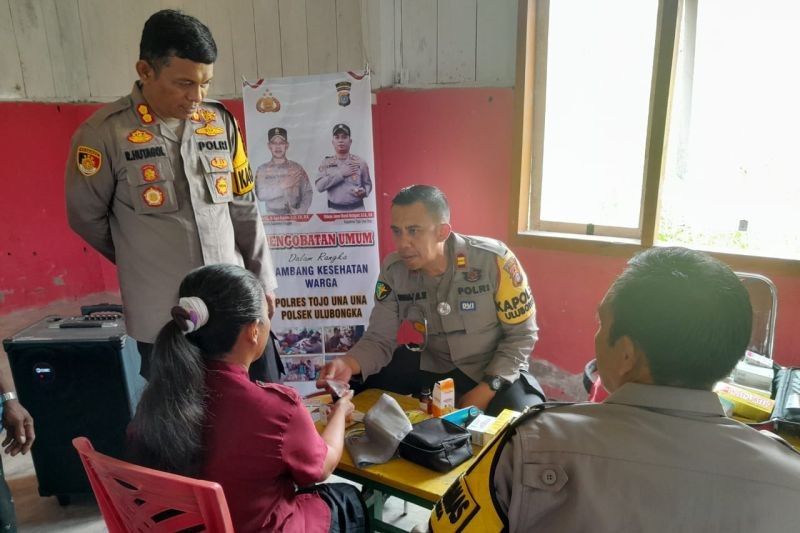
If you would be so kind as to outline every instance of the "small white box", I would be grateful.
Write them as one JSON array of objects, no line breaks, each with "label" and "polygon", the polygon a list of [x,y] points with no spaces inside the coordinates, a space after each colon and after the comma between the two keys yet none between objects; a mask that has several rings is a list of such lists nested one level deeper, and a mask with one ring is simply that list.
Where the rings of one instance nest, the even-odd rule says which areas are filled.
[{"label": "small white box", "polygon": [[767,368],[749,363],[744,359],[737,364],[732,373],[733,380],[737,384],[752,387],[766,391],[771,391],[774,376],[774,372],[772,368]]},{"label": "small white box", "polygon": [[467,427],[471,435],[471,439],[472,443],[479,446],[483,446],[486,441],[493,435],[486,432],[495,421],[496,417],[480,414]]}]

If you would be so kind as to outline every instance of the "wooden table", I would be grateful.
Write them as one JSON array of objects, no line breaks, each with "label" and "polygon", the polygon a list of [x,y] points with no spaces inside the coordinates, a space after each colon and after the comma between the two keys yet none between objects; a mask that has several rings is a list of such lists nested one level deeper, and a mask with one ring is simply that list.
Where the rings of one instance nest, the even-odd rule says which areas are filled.
[{"label": "wooden table", "polygon": [[[395,496],[407,502],[411,502],[426,508],[432,508],[461,473],[465,471],[474,459],[468,460],[449,472],[441,473],[421,466],[399,457],[394,458],[383,464],[360,468],[355,465],[345,446],[342,458],[335,472],[339,476],[356,482],[373,491],[373,495],[367,505],[371,508],[372,524],[376,531],[397,532],[401,530],[383,521],[383,502],[390,496]],[[384,391],[376,389],[368,389],[355,396],[353,402],[357,410],[366,413],[378,400]],[[419,402],[416,398],[385,392],[397,400],[404,411],[419,410]],[[480,447],[473,447],[474,456],[480,451]],[[361,424],[356,424],[347,430],[357,429]],[[317,421],[317,429],[321,430],[323,426]]]}]

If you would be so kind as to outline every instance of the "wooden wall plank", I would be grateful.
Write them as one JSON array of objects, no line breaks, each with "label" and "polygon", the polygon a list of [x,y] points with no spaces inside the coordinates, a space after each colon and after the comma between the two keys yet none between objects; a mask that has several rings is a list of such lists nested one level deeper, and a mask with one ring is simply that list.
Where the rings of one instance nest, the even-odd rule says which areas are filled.
[{"label": "wooden wall plank", "polygon": [[336,0],[336,26],[338,50],[338,70],[343,71],[363,69],[365,61],[362,32],[360,0]]},{"label": "wooden wall plank", "polygon": [[80,19],[77,0],[44,0],[42,5],[49,55],[48,59],[51,66],[53,77],[54,92],[50,97],[81,99],[88,99],[90,95],[87,66],[84,53]]},{"label": "wooden wall plank", "polygon": [[281,43],[281,52],[283,71],[284,76],[308,75],[309,71],[306,4],[302,2],[293,0],[279,0],[279,8]]},{"label": "wooden wall plank", "polygon": [[0,98],[20,99],[25,97],[25,89],[20,60],[9,3],[13,0],[0,0],[0,71],[2,75],[0,79]]},{"label": "wooden wall plank", "polygon": [[141,33],[141,27],[133,29],[122,22],[127,19],[120,15],[126,11],[123,0],[78,0],[84,51],[89,79],[90,97],[103,100],[121,96],[128,93],[135,78],[134,64],[138,53],[138,45]]},{"label": "wooden wall plank", "polygon": [[437,83],[437,3],[429,0],[402,0],[401,41],[402,69],[407,72],[407,80],[410,85]]},{"label": "wooden wall plank", "polygon": [[517,0],[477,0],[477,36],[476,79],[479,84],[508,87],[515,85],[516,40],[517,36]]},{"label": "wooden wall plank", "polygon": [[36,0],[13,0],[10,5],[10,12],[16,38],[26,95],[29,98],[46,98],[51,97],[55,94],[55,90],[46,33],[44,17],[42,11],[42,4]]},{"label": "wooden wall plank", "polygon": [[281,40],[278,0],[253,0],[253,4],[256,39],[256,51],[258,71],[258,78],[280,77],[282,73]]},{"label": "wooden wall plank", "polygon": [[477,8],[475,0],[438,0],[438,15],[437,78],[438,83],[474,82],[475,78],[476,38],[476,24]]},{"label": "wooden wall plank", "polygon": [[230,11],[231,30],[233,49],[234,75],[236,94],[241,95],[243,78],[252,81],[258,79],[258,66],[256,50],[256,42],[253,0],[230,0],[228,4]]},{"label": "wooden wall plank", "polygon": [[217,98],[235,95],[241,84],[241,79],[235,79],[235,68],[234,49],[231,22],[231,7],[226,3],[215,0],[207,0],[205,6],[205,19],[201,19],[210,29],[217,45],[218,54],[214,69],[214,77],[210,89],[210,96]]},{"label": "wooden wall plank", "polygon": [[337,71],[337,11],[337,0],[306,0],[306,6],[308,45],[308,66],[310,74],[330,73]]},{"label": "wooden wall plank", "polygon": [[394,0],[374,0],[363,4],[362,15],[362,27],[365,34],[365,49],[366,61],[370,63],[373,74],[371,78],[372,89],[376,90],[382,87],[389,87],[394,84],[395,74],[395,9]]}]

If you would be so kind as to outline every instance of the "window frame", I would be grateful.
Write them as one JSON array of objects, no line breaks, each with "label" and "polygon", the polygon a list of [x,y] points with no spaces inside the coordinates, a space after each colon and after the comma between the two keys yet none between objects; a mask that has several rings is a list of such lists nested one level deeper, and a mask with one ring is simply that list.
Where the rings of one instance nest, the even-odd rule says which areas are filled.
[{"label": "window frame", "polygon": [[[659,195],[666,154],[665,144],[669,124],[670,108],[680,37],[680,16],[685,15],[686,46],[693,46],[698,0],[659,0],[650,98],[649,103],[639,228],[632,233],[622,228],[599,226],[588,229],[586,225],[547,221],[530,224],[538,214],[539,204],[532,199],[541,195],[541,152],[543,148],[544,113],[535,114],[536,105],[544,102],[546,76],[536,77],[536,58],[546,46],[549,0],[519,0],[516,75],[514,106],[511,216],[510,223],[511,244],[527,247],[571,251],[601,255],[629,257],[636,252],[654,246],[658,228]],[[767,270],[800,275],[800,260],[705,250],[736,268],[756,271]],[[539,178],[533,179],[537,171]]]}]

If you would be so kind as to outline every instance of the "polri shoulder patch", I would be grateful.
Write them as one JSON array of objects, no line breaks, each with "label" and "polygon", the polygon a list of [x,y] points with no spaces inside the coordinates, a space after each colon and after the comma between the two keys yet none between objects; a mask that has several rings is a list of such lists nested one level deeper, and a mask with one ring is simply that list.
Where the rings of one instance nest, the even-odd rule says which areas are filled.
[{"label": "polri shoulder patch", "polygon": [[81,145],[77,147],[76,154],[76,161],[77,167],[81,174],[87,177],[90,177],[94,175],[100,170],[102,163],[102,156],[101,152],[87,146]]}]

